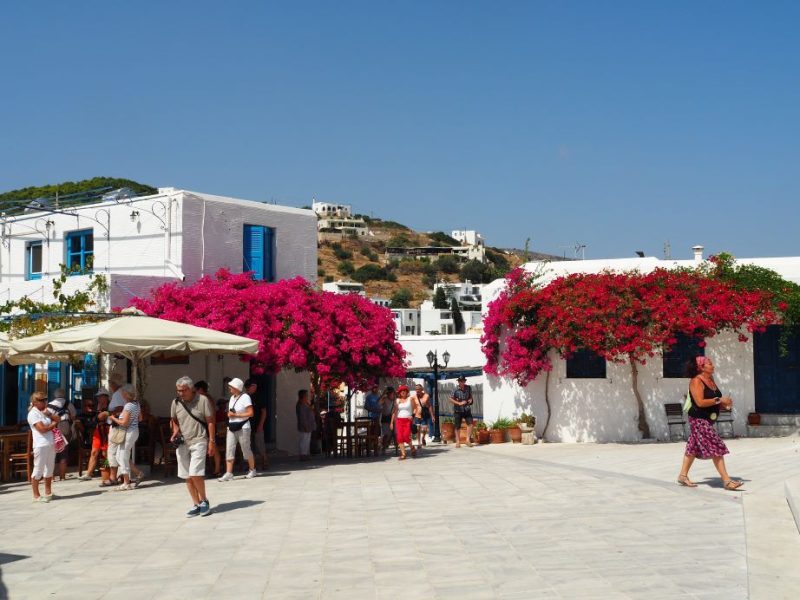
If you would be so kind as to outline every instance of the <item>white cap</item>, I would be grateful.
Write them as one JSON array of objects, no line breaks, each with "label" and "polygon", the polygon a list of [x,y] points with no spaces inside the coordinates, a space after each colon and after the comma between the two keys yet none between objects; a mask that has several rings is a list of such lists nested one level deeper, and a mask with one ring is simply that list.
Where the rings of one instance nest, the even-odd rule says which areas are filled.
[{"label": "white cap", "polygon": [[240,392],[244,389],[244,384],[242,380],[238,378],[233,378],[228,382],[228,386],[232,387]]},{"label": "white cap", "polygon": [[110,392],[106,389],[107,388],[102,387],[98,389],[99,390],[95,393],[95,397],[102,395],[111,396]]}]

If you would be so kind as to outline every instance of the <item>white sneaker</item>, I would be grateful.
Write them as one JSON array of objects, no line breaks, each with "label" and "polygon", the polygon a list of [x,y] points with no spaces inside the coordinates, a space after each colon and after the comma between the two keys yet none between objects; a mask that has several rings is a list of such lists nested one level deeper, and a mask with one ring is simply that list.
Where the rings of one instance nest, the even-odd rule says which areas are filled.
[{"label": "white sneaker", "polygon": [[257,472],[254,468],[253,470],[249,470],[245,477],[245,478],[250,479],[251,479],[257,476]]},{"label": "white sneaker", "polygon": [[225,482],[233,480],[233,474],[229,472],[226,472],[222,477],[218,478],[219,483],[220,482]]}]

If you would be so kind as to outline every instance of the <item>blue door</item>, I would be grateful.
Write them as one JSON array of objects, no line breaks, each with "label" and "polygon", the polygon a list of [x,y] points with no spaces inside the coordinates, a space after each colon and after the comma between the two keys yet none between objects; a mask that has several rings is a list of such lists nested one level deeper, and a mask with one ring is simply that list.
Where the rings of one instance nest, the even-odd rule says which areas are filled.
[{"label": "blue door", "polygon": [[755,406],[758,413],[800,414],[800,334],[790,335],[787,341],[787,354],[781,355],[779,341],[782,330],[781,326],[770,326],[766,332],[754,334]]}]

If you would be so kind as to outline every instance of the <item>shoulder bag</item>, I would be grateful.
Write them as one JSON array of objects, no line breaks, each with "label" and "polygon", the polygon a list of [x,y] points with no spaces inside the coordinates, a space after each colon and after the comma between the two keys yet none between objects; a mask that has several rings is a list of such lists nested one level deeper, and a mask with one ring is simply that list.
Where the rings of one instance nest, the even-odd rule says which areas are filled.
[{"label": "shoulder bag", "polygon": [[206,422],[202,420],[192,413],[182,400],[175,398],[175,402],[179,403],[189,415],[192,418],[203,426],[206,432],[207,437],[208,435],[208,426]]}]

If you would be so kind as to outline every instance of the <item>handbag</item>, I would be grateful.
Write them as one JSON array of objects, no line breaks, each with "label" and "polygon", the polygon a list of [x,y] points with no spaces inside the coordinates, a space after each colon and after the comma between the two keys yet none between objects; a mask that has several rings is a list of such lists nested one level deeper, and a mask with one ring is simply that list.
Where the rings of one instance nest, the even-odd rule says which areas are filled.
[{"label": "handbag", "polygon": [[62,452],[66,449],[67,443],[58,427],[54,427],[52,431],[53,433],[55,450],[57,454],[58,453]]},{"label": "handbag", "polygon": [[124,444],[127,430],[126,428],[118,427],[114,427],[109,435],[109,443],[111,443],[119,445]]},{"label": "handbag", "polygon": [[687,393],[685,401],[682,408],[683,412],[688,412],[692,405],[692,399],[691,394],[688,390]]}]

